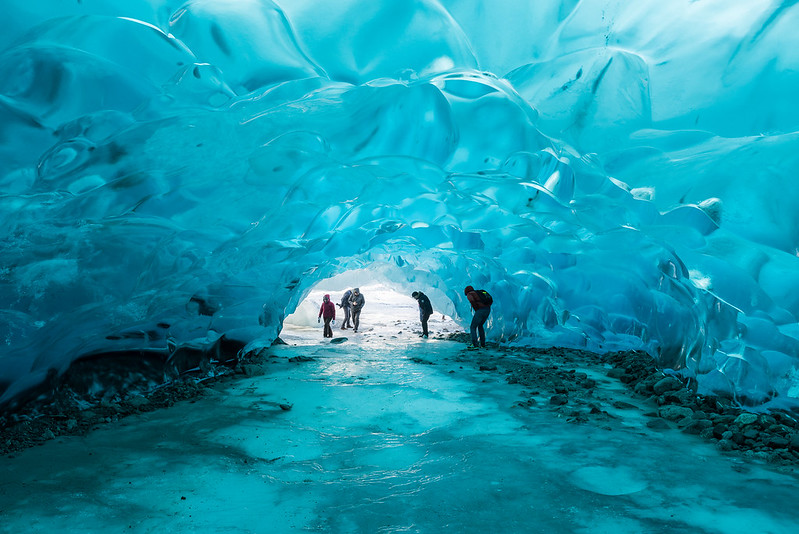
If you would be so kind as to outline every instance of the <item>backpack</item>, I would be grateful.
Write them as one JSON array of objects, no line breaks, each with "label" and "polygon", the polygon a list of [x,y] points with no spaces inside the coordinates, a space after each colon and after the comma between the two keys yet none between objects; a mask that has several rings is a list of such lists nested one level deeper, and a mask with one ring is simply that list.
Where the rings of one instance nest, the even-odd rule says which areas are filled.
[{"label": "backpack", "polygon": [[485,290],[476,290],[476,292],[481,302],[486,305],[491,306],[493,303],[493,299],[491,295]]}]

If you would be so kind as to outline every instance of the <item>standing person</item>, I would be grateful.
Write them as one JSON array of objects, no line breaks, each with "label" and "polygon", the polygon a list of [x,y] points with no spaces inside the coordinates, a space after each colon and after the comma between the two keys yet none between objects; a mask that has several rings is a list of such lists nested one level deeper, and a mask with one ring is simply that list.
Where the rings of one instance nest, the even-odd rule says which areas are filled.
[{"label": "standing person", "polygon": [[365,303],[364,296],[360,292],[359,288],[354,288],[349,300],[351,307],[351,314],[353,325],[353,332],[357,334],[359,326],[359,319],[361,311]]},{"label": "standing person", "polygon": [[335,305],[330,300],[329,293],[323,296],[323,302],[320,308],[318,319],[318,323],[323,316],[324,318],[324,328],[323,337],[333,337],[331,325],[331,321],[334,322],[335,318]]},{"label": "standing person", "polygon": [[464,292],[474,311],[474,315],[470,325],[471,345],[467,348],[474,349],[478,348],[478,333],[479,335],[479,346],[485,348],[486,344],[485,337],[484,325],[488,318],[490,313],[493,300],[487,292],[482,290],[477,291],[470,285],[465,287]]},{"label": "standing person", "polygon": [[429,318],[433,313],[433,309],[429,298],[423,293],[418,291],[414,291],[411,296],[418,301],[420,316],[423,332],[422,337],[427,338],[428,336],[428,322]]},{"label": "standing person", "polygon": [[338,306],[342,309],[344,313],[344,317],[342,323],[341,329],[351,328],[350,319],[350,314],[351,306],[349,300],[352,294],[352,291],[348,289],[343,295],[341,300]]}]

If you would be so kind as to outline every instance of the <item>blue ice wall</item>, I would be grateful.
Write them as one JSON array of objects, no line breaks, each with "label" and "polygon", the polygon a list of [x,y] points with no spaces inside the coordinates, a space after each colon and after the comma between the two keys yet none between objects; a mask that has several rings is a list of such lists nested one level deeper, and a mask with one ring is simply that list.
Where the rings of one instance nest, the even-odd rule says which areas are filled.
[{"label": "blue ice wall", "polygon": [[799,78],[796,31],[799,7],[778,1],[608,1],[446,0],[323,1],[10,0],[5,3],[0,59],[0,406],[8,404],[86,355],[135,350],[168,352],[182,345],[209,345],[221,336],[256,345],[276,338],[282,321],[316,282],[351,269],[368,267],[412,288],[433,286],[450,297],[454,312],[467,320],[470,312],[460,290],[468,283],[488,288],[495,297],[491,337],[504,343],[565,345],[600,350],[642,348],[666,366],[696,377],[701,391],[727,395],[745,404],[772,407],[793,405],[799,393],[796,368],[799,355],[799,208],[796,89]]}]

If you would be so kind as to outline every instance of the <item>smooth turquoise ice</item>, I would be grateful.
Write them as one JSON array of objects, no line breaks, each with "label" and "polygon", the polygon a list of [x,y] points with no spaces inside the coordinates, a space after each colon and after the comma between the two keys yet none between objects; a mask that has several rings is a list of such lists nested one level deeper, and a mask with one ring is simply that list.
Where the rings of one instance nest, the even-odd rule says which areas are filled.
[{"label": "smooth turquoise ice", "polygon": [[257,346],[272,342],[289,314],[317,282],[362,267],[408,292],[421,287],[467,325],[470,311],[461,291],[466,284],[487,288],[495,297],[491,338],[504,343],[575,346],[600,351],[627,348],[644,349],[664,366],[696,378],[701,391],[725,394],[748,406],[791,407],[799,396],[799,219],[799,108],[795,104],[799,59],[796,34],[799,6],[779,1],[686,0],[621,2],[524,0],[238,1],[103,0],[5,1],[0,50],[0,406],[5,406],[82,356],[106,352],[210,344],[222,334]]}]

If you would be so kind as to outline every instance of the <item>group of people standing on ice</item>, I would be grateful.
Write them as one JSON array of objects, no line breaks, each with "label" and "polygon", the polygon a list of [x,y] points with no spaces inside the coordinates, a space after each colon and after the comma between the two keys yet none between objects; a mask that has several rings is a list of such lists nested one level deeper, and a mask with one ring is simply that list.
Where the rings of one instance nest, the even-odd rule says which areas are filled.
[{"label": "group of people standing on ice", "polygon": [[[347,290],[342,297],[341,302],[337,304],[344,311],[344,318],[342,322],[341,329],[353,328],[353,332],[357,333],[360,323],[360,314],[362,309],[365,304],[365,299],[359,288],[355,288],[352,290]],[[335,318],[336,312],[335,305],[330,300],[330,295],[326,294],[323,298],[323,302],[319,311],[318,322],[324,319],[324,338],[333,337],[331,325],[335,323]]]},{"label": "group of people standing on ice", "polygon": [[[464,288],[464,293],[468,300],[474,313],[470,326],[471,344],[466,348],[473,349],[486,347],[486,340],[484,326],[489,316],[493,302],[491,295],[486,290],[475,290],[474,286],[469,285]],[[365,303],[365,299],[358,287],[345,292],[337,305],[344,311],[344,318],[341,326],[342,330],[352,327],[354,333],[358,332],[361,311]],[[323,298],[323,302],[319,311],[318,322],[324,319],[324,338],[333,337],[331,323],[335,324],[336,306],[330,301],[330,295],[326,294]],[[433,313],[433,309],[430,299],[420,291],[414,291],[411,296],[417,301],[419,307],[420,319],[422,326],[422,338],[428,338],[428,320]]]}]

